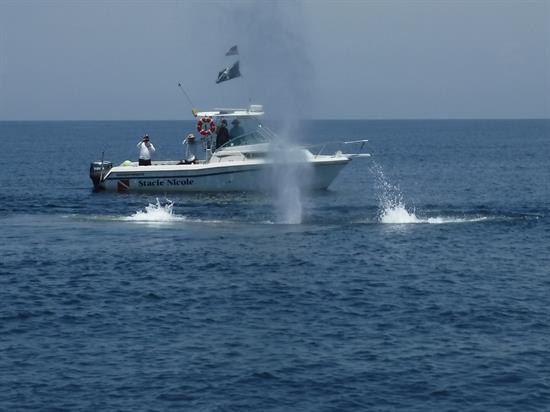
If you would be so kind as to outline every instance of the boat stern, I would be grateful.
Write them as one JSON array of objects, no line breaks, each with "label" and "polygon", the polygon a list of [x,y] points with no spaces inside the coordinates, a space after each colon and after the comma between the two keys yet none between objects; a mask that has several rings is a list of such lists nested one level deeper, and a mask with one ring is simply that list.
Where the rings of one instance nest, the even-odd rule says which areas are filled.
[{"label": "boat stern", "polygon": [[94,186],[94,190],[102,190],[103,188],[101,184],[106,176],[109,172],[113,166],[112,162],[106,161],[95,161],[90,164],[90,168],[89,175],[92,181]]}]

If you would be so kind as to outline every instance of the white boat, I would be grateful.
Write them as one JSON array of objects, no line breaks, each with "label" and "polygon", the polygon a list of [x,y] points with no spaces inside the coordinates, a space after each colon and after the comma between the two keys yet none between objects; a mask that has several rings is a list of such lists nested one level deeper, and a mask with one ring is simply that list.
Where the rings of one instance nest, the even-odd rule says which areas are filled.
[{"label": "white boat", "polygon": [[[194,113],[198,120],[197,129],[202,137],[204,158],[191,163],[178,160],[152,161],[151,166],[139,166],[137,162],[125,162],[118,166],[113,167],[111,162],[105,161],[93,162],[90,167],[90,176],[96,190],[124,192],[182,192],[271,191],[276,180],[285,180],[306,189],[327,189],[341,171],[353,157],[370,156],[365,153],[343,153],[340,149],[331,154],[322,154],[325,142],[317,152],[305,147],[288,147],[268,128],[262,125],[259,118],[264,114],[262,105],[252,105],[246,109],[218,109],[211,111]],[[237,119],[244,125],[239,136],[234,136],[221,147],[215,148],[216,127],[224,118],[229,124]],[[343,145],[360,144],[362,150],[367,140],[360,140],[351,142],[339,142]]]}]

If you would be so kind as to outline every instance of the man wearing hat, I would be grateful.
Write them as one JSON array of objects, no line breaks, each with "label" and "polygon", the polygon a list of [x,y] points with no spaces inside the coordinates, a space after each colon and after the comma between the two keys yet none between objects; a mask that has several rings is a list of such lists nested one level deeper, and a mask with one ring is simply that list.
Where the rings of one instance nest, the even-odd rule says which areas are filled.
[{"label": "man wearing hat", "polygon": [[232,122],[233,127],[231,129],[229,133],[230,133],[230,137],[231,139],[235,138],[244,134],[244,129],[240,126],[240,122],[236,117]]},{"label": "man wearing hat", "polygon": [[155,147],[153,145],[150,141],[149,137],[146,133],[140,142],[139,142],[137,146],[139,149],[139,166],[146,166],[151,165],[151,159],[152,155],[155,151]]},{"label": "man wearing hat", "polygon": [[185,164],[196,163],[198,162],[197,156],[198,156],[199,145],[196,141],[195,136],[191,133],[187,135],[186,139],[184,139],[183,143],[187,145],[186,157],[185,158],[184,162]]},{"label": "man wearing hat", "polygon": [[222,119],[219,127],[218,128],[216,138],[216,149],[220,147],[226,143],[230,140],[228,128],[227,130],[227,121],[226,119]]}]

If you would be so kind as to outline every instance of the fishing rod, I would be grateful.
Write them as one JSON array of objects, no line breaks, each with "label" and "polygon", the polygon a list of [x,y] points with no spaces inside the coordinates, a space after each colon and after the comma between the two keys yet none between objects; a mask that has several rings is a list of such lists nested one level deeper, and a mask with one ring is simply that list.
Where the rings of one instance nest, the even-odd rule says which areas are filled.
[{"label": "fishing rod", "polygon": [[195,109],[195,106],[191,100],[189,96],[185,90],[182,86],[181,83],[178,83],[178,86],[186,98],[190,105],[191,106],[193,115],[196,116],[197,109]]},{"label": "fishing rod", "polygon": [[104,156],[105,150],[102,151],[101,162],[101,168],[99,182],[100,184],[103,177],[104,163]]}]

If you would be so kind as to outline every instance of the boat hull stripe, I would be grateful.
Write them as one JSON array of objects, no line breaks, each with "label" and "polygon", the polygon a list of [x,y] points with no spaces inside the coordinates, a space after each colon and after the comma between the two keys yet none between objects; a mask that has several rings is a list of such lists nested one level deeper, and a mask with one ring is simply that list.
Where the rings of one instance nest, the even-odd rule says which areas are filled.
[{"label": "boat hull stripe", "polygon": [[[114,176],[109,175],[102,180],[104,181],[109,180],[132,179],[158,179],[181,178],[193,178],[215,176],[227,174],[231,174],[253,172],[265,170],[265,166],[251,169],[223,171],[211,173],[198,172],[196,175],[193,170],[188,170],[182,171],[178,174],[174,175],[166,175],[158,176],[160,175],[149,176],[142,174],[145,172],[114,172]],[[328,163],[316,164],[314,163],[311,165],[315,167],[330,166],[345,164],[350,160],[348,159],[338,161],[333,161]],[[172,171],[167,171],[164,173],[168,173]],[[161,173],[164,171],[159,171],[157,172]]]},{"label": "boat hull stripe", "polygon": [[142,176],[141,174],[127,173],[122,174],[116,171],[116,177],[107,176],[104,180],[110,180],[133,179],[158,179],[181,178],[193,178],[219,175],[241,173],[249,172],[253,172],[262,170],[260,167],[255,169],[237,170],[221,172],[204,174],[193,174],[186,172],[185,174],[171,175]]}]

